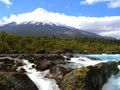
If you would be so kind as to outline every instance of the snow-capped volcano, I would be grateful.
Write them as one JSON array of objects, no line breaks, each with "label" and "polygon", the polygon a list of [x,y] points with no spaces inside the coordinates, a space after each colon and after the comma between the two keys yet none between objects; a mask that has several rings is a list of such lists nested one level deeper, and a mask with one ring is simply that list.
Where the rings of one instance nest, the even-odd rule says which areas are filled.
[{"label": "snow-capped volcano", "polygon": [[[49,12],[41,8],[39,8],[35,10],[34,11],[22,14],[14,15],[12,14],[9,18],[4,16],[0,22],[0,31],[4,31],[15,34],[22,35],[23,35],[42,36],[40,35],[44,36],[53,35],[60,37],[63,35],[65,36],[63,37],[78,37],[85,36],[90,37],[88,36],[97,37],[102,37],[100,36],[99,35],[103,35],[107,36],[107,33],[110,37],[113,35],[117,37],[120,35],[117,36],[116,32],[114,32],[113,31],[113,29],[115,26],[119,26],[117,24],[119,18],[117,17],[104,17],[98,18],[92,17],[78,16],[80,17],[72,16],[66,16],[68,15],[53,12]],[[113,21],[117,23],[113,23],[112,24],[111,26],[111,22],[113,22]],[[113,33],[112,35],[111,36],[112,31]],[[44,33],[48,32],[47,33],[47,34]],[[57,31],[57,36],[56,34]],[[114,27],[112,27],[113,25]],[[97,33],[98,35],[96,35]],[[116,21],[117,19],[117,22]],[[84,31],[81,31],[82,30]],[[86,32],[87,31],[89,32]],[[93,34],[94,33],[96,34]]]},{"label": "snow-capped volcano", "polygon": [[33,22],[35,23],[29,22],[27,24],[27,22],[19,24],[18,24],[15,22],[11,22],[11,23],[3,25],[4,26],[0,26],[0,31],[4,31],[12,34],[16,34],[21,36],[25,35],[34,36],[53,36],[61,38],[65,38],[80,37],[94,37],[101,38],[101,36],[91,33],[77,29],[69,26],[64,25],[60,25],[56,24],[58,25],[51,23],[49,23],[45,24],[47,23],[37,22]]},{"label": "snow-capped volcano", "polygon": [[32,12],[27,13],[18,15],[11,15],[10,18],[4,17],[3,18],[3,23],[0,24],[0,25],[4,25],[12,22],[16,22],[16,24],[25,24],[30,22],[32,24],[36,24],[36,22],[39,23],[37,22],[42,22],[44,24],[52,24],[61,25],[65,25],[72,26],[67,24],[68,22],[69,24],[72,20],[72,19],[71,17],[71,21],[69,17],[63,14],[55,13],[51,12],[47,12],[47,11],[41,8],[39,8],[37,9]]}]

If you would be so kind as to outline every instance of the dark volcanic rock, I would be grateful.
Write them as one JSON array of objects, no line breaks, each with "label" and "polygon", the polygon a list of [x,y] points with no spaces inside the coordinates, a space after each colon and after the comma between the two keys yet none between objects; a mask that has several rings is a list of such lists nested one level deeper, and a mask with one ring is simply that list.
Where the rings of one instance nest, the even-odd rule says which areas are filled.
[{"label": "dark volcanic rock", "polygon": [[118,66],[117,68],[117,63],[113,61],[112,61],[105,63],[101,63],[96,65],[92,67],[87,67],[90,69],[86,77],[86,90],[101,90],[102,86],[107,82],[111,75],[114,75],[118,73],[119,71]]},{"label": "dark volcanic rock", "polygon": [[120,65],[120,61],[116,62],[119,64],[117,65]]},{"label": "dark volcanic rock", "polygon": [[54,66],[49,69],[49,73],[46,77],[50,78],[54,78],[57,82],[59,85],[61,82],[61,81],[67,73],[73,70],[74,69],[69,68],[65,68],[61,66]]},{"label": "dark volcanic rock", "polygon": [[19,61],[20,60],[15,60],[11,58],[1,58],[0,61],[0,90],[38,90],[36,86],[35,85],[25,73],[24,75],[25,70],[22,68],[18,71],[20,72],[19,74],[16,70],[18,66],[22,66],[23,64],[21,60]]},{"label": "dark volcanic rock", "polygon": [[29,78],[27,75],[20,73],[14,73],[16,72],[12,73],[14,72],[9,73],[11,72],[7,73],[4,72],[0,73],[0,90],[38,90],[38,89],[35,85]]},{"label": "dark volcanic rock", "polygon": [[[52,67],[54,68],[50,69],[50,73],[53,77],[54,78],[55,78],[58,84],[60,89],[63,90],[101,90],[103,85],[107,82],[111,75],[116,74],[120,71],[119,70],[117,66],[117,63],[113,61],[112,61],[105,63],[101,63],[94,66],[83,67],[76,69],[75,69],[71,71],[67,72],[66,68],[56,67]],[[62,74],[61,72],[62,70]]]},{"label": "dark volcanic rock", "polygon": [[85,67],[83,67],[81,68],[72,70],[72,71],[66,74],[63,78],[62,80],[61,78],[61,83],[58,83],[61,90],[87,90],[85,89],[85,85],[84,81],[85,83],[85,78],[89,69]]},{"label": "dark volcanic rock", "polygon": [[35,62],[36,66],[36,69],[40,71],[42,71],[50,68],[51,67],[56,65],[56,62],[54,62],[47,60],[43,60],[45,61],[37,61]]},{"label": "dark volcanic rock", "polygon": [[56,65],[59,64],[65,63],[64,58],[62,56],[58,55],[49,55],[51,56],[47,55],[49,56],[41,56],[37,59],[35,61],[37,71],[38,70],[42,71],[50,68],[51,67]]},{"label": "dark volcanic rock", "polygon": [[40,71],[42,71],[48,69],[53,66],[58,65],[56,64],[61,64],[65,63],[64,58],[63,56],[59,55],[27,55],[29,56],[24,57],[26,56],[22,57],[23,58],[29,60],[29,62],[37,64],[36,65],[36,67],[35,68]]},{"label": "dark volcanic rock", "polygon": [[3,58],[1,59],[0,60],[0,70],[3,71],[8,72],[12,72],[16,71],[16,70],[18,66],[22,66],[23,65],[22,61],[15,61],[14,59],[8,58]]},{"label": "dark volcanic rock", "polygon": [[26,72],[24,68],[19,68],[21,69],[17,71],[21,73],[22,73]]}]

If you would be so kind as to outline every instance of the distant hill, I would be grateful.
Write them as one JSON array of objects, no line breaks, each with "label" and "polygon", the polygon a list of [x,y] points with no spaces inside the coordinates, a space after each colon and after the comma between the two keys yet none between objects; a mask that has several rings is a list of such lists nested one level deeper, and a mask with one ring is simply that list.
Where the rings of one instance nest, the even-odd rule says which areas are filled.
[{"label": "distant hill", "polygon": [[26,23],[16,24],[15,22],[11,22],[13,23],[10,23],[0,26],[0,32],[4,31],[9,33],[18,35],[23,36],[23,35],[36,36],[53,36],[62,38],[66,38],[79,37],[92,37],[101,38],[103,37],[89,32],[84,31],[71,27],[63,25],[49,24],[44,24],[40,22],[38,23],[39,22],[34,23],[34,24],[30,22]]}]

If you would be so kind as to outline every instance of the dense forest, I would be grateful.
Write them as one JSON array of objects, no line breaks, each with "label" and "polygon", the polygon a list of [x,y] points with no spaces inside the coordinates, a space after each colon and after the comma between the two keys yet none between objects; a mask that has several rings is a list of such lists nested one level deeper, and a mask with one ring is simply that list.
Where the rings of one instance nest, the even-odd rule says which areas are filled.
[{"label": "dense forest", "polygon": [[0,52],[1,54],[12,53],[64,53],[68,52],[73,53],[120,53],[120,40],[107,39],[99,38],[68,38],[70,39],[62,38],[57,38],[53,36],[54,37],[40,37],[24,36],[19,36],[11,34],[5,33],[6,32],[1,32],[0,35]]}]

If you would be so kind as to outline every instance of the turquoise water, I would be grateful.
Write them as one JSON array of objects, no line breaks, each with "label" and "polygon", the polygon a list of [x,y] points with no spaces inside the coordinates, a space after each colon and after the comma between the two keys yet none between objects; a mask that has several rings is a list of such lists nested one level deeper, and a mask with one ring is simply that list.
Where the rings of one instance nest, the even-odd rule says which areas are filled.
[{"label": "turquoise water", "polygon": [[84,55],[87,56],[92,57],[97,58],[95,59],[102,61],[100,60],[104,61],[102,60],[113,61],[119,61],[120,59],[120,54],[92,54],[88,55]]},{"label": "turquoise water", "polygon": [[[68,61],[74,63],[74,66],[76,63],[76,67],[80,67],[82,65],[86,66],[93,65],[94,65],[101,62],[116,61],[116,62],[120,61],[120,54],[89,54],[85,55],[79,55],[79,57],[77,57],[71,58],[71,61]],[[107,83],[103,86],[102,90],[120,90],[120,72],[115,75],[112,75],[109,79]],[[120,69],[120,65],[118,65],[119,70]]]},{"label": "turquoise water", "polygon": [[[85,54],[81,55],[78,55],[72,58],[70,59],[72,60],[67,61],[65,61],[69,63],[63,66],[68,67],[75,68],[80,67],[84,65],[85,66],[94,65],[102,62],[115,61],[117,62],[120,61],[120,54],[86,54],[86,55]],[[32,64],[26,61],[23,62],[27,65],[23,66],[27,72],[27,74],[36,85],[37,87],[38,85],[39,90],[59,90],[58,86],[56,84],[55,80],[44,78],[45,75],[43,75],[47,73],[45,72],[39,72],[32,68],[31,69]],[[120,71],[118,74],[114,75],[111,76],[108,81],[103,87],[102,90],[120,90]],[[118,65],[119,70],[120,69],[120,65]],[[3,58],[2,56],[1,58]]]}]

